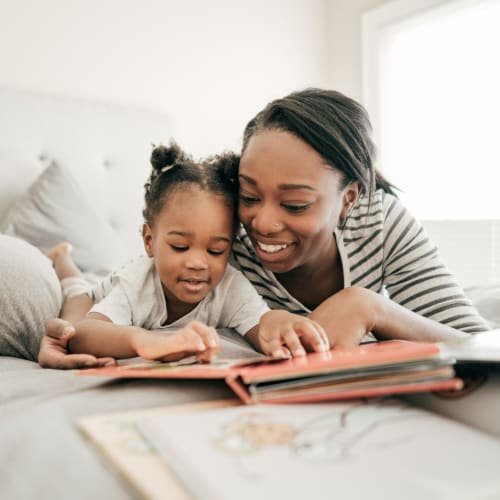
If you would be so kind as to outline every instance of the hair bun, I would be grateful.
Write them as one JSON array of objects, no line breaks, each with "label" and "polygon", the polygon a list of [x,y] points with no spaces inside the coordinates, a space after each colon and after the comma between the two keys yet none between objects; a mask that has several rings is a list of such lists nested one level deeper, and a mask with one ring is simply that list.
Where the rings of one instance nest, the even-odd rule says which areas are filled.
[{"label": "hair bun", "polygon": [[166,167],[171,166],[178,162],[179,160],[183,160],[185,156],[184,152],[181,149],[173,140],[169,146],[160,145],[154,148],[152,152],[150,161],[152,166],[154,170],[159,171]]}]

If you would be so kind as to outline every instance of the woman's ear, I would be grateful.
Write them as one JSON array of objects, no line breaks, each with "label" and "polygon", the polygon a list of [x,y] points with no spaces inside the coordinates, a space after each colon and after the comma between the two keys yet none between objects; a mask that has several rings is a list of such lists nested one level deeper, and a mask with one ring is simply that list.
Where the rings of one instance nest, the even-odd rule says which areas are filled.
[{"label": "woman's ear", "polygon": [[146,223],[144,223],[142,229],[142,234],[144,246],[146,252],[149,257],[153,257],[154,256],[153,247],[153,239],[152,230],[150,226]]},{"label": "woman's ear", "polygon": [[341,218],[346,219],[350,214],[360,195],[360,186],[358,181],[353,181],[344,188],[343,195],[343,204],[341,214]]}]

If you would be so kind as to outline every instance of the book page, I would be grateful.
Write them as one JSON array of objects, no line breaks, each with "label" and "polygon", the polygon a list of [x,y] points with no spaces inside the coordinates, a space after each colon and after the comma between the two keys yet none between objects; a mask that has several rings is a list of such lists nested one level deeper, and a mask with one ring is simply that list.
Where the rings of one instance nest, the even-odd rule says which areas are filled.
[{"label": "book page", "polygon": [[362,498],[392,500],[450,499],[457,500],[489,500],[500,497],[500,480],[497,463],[500,456],[500,441],[462,425],[393,399],[342,403],[291,405],[262,405],[213,410],[196,414],[165,415],[143,419],[138,425],[149,441],[181,480],[194,498],[220,500],[253,500],[261,498],[311,499],[318,500],[336,498],[358,500]]},{"label": "book page", "polygon": [[158,456],[155,450],[148,443],[138,429],[137,425],[139,421],[149,416],[166,414],[171,415],[177,412],[200,412],[209,409],[233,406],[241,404],[236,400],[217,400],[179,405],[150,408],[120,412],[92,415],[79,418],[77,424],[82,433],[102,452],[118,472],[141,498],[149,500],[164,500],[168,491],[168,500],[189,500],[191,497],[169,468]]}]

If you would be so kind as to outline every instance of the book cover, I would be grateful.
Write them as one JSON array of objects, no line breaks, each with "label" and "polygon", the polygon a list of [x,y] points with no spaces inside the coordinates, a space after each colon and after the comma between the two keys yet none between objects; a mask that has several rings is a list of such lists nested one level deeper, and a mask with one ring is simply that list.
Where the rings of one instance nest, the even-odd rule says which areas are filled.
[{"label": "book cover", "polygon": [[92,415],[81,417],[77,420],[77,427],[82,433],[103,455],[114,467],[115,471],[123,478],[139,497],[149,500],[165,500],[166,494],[170,500],[189,500],[191,497],[164,461],[162,461],[154,448],[145,439],[138,427],[138,422],[148,417],[159,416],[165,414],[172,415],[178,412],[187,413],[234,406],[240,403],[236,400],[216,400],[170,406],[166,406]]},{"label": "book cover", "polygon": [[[248,358],[233,359],[221,358],[209,364],[163,363],[136,363],[76,371],[81,375],[94,375],[124,378],[160,378],[223,379],[245,403],[266,402],[281,403],[322,401],[440,390],[457,390],[462,388],[462,380],[454,376],[452,361],[443,359],[439,345],[434,343],[419,343],[404,341],[386,341],[360,345],[352,348],[337,349],[322,353],[311,353],[306,356],[282,360],[271,360],[261,355],[256,360]],[[288,382],[285,388],[278,385],[284,381]],[[266,384],[266,392],[260,384]],[[277,381],[278,386],[272,386]]]},{"label": "book cover", "polygon": [[296,405],[263,405],[211,410],[201,413],[167,414],[144,418],[139,421],[139,428],[166,463],[182,482],[192,497],[205,500],[254,500],[260,498],[285,498],[289,500],[311,498],[318,500],[340,498],[344,500],[370,498],[389,500],[434,498],[459,500],[500,498],[500,482],[496,462],[500,454],[500,441],[447,419],[398,401],[384,399],[378,400]]}]

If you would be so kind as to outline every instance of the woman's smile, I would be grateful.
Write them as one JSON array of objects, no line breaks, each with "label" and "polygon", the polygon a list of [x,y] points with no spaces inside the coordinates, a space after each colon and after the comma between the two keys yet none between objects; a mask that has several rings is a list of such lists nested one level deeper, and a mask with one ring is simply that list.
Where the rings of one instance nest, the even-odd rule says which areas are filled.
[{"label": "woman's smile", "polygon": [[343,207],[345,195],[342,185],[342,174],[325,163],[323,159],[313,148],[290,133],[280,130],[265,130],[251,137],[241,158],[239,173],[240,191],[239,216],[251,239],[257,255],[265,267],[274,273],[284,273],[302,266],[317,267],[325,255],[336,254],[336,244],[333,234]]},{"label": "woman's smile", "polygon": [[262,262],[269,263],[274,263],[286,261],[294,252],[296,248],[296,243],[276,243],[272,244],[263,242],[257,239],[253,238],[254,247],[259,258]]}]

